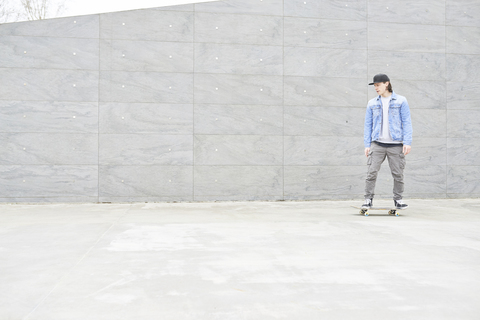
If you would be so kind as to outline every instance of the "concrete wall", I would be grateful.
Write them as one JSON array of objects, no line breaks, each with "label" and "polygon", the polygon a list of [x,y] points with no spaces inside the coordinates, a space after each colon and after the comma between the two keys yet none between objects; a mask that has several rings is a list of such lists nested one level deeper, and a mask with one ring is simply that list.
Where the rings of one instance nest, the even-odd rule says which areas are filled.
[{"label": "concrete wall", "polygon": [[[221,2],[0,25],[0,202],[84,202],[334,199],[363,199],[366,158],[363,154],[363,124],[366,104],[376,93],[367,84],[376,73],[388,73],[396,92],[407,97],[412,111],[414,134],[412,153],[407,158],[405,198],[479,197],[480,187],[480,2],[473,0],[371,0],[367,1],[230,0]],[[392,181],[386,162],[378,178],[377,195],[391,199]]]}]

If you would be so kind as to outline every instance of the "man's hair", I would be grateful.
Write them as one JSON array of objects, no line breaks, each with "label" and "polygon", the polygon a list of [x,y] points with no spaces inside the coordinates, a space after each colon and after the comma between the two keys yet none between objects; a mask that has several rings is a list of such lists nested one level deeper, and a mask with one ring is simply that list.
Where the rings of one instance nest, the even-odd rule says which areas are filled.
[{"label": "man's hair", "polygon": [[392,86],[390,81],[388,81],[389,83],[387,87],[387,90],[392,93],[393,91]]}]

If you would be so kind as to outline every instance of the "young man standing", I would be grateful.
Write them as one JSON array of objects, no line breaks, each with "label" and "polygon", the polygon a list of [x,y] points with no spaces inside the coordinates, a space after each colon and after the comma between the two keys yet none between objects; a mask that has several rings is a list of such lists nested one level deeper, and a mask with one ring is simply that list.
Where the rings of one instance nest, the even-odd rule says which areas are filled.
[{"label": "young man standing", "polygon": [[365,154],[368,158],[367,162],[368,168],[365,190],[365,202],[361,207],[367,209],[372,207],[375,187],[377,176],[381,166],[385,159],[388,158],[389,167],[394,180],[393,197],[395,207],[401,210],[409,206],[402,201],[404,186],[404,177],[403,173],[406,163],[405,156],[411,151],[412,135],[412,125],[409,106],[405,97],[396,94],[393,90],[388,76],[384,74],[378,74],[373,77],[373,82],[368,85],[374,85],[378,96],[372,99],[368,102],[365,119],[364,130],[364,136]]}]

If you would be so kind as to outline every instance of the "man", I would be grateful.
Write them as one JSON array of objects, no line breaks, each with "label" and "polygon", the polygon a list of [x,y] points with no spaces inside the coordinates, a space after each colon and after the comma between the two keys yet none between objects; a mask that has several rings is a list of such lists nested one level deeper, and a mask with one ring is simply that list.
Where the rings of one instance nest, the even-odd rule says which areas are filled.
[{"label": "man", "polygon": [[364,136],[365,154],[368,158],[367,162],[368,168],[365,190],[365,202],[361,207],[366,209],[371,208],[373,204],[374,192],[377,176],[381,166],[385,159],[388,158],[389,167],[394,180],[393,197],[395,207],[401,210],[409,206],[402,201],[404,186],[404,177],[403,173],[406,163],[405,156],[410,153],[412,140],[412,125],[409,107],[408,103],[405,97],[396,94],[393,90],[388,76],[384,74],[378,74],[373,77],[373,82],[368,85],[374,85],[378,96],[372,99],[368,102],[365,119],[364,130]]}]

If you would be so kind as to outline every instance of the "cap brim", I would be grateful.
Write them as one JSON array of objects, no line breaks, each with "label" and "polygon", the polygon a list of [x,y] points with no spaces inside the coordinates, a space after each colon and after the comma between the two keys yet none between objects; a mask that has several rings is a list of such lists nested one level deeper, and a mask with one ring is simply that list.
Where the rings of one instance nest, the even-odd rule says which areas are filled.
[{"label": "cap brim", "polygon": [[369,83],[369,85],[373,85],[375,83],[371,82],[373,83]]}]

